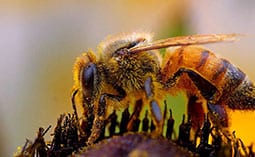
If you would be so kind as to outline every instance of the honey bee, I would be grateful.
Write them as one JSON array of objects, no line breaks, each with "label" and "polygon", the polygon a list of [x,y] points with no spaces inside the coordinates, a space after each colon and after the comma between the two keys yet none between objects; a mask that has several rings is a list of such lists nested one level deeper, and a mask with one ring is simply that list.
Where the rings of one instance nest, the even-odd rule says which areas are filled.
[{"label": "honey bee", "polygon": [[[199,99],[204,99],[207,103],[207,107],[214,121],[224,127],[228,127],[228,117],[226,109],[250,110],[255,109],[255,87],[251,80],[239,69],[228,61],[216,56],[213,52],[195,45],[202,44],[213,43],[227,41],[235,41],[238,35],[234,34],[220,34],[198,35],[175,37],[156,41],[152,41],[152,35],[148,33],[132,33],[108,37],[105,41],[101,42],[98,47],[97,53],[90,51],[83,53],[76,61],[74,65],[74,83],[72,99],[79,93],[86,114],[93,115],[93,124],[91,124],[91,132],[88,138],[87,144],[91,145],[97,140],[104,125],[107,107],[112,106],[115,108],[124,107],[130,99],[138,100],[141,99],[149,106],[151,116],[156,128],[152,134],[161,136],[164,118],[160,107],[160,103],[167,94],[174,94],[177,90],[185,91],[188,96],[194,95]],[[201,107],[191,106],[188,108],[193,108],[189,114],[194,117],[198,116],[203,117],[204,112],[194,112]],[[158,51],[163,48],[167,48],[164,58]]]}]

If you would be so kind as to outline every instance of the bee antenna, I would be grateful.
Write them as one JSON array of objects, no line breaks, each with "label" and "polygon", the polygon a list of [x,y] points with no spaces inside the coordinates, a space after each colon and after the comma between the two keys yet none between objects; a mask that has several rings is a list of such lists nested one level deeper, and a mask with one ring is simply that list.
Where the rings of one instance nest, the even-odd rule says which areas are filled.
[{"label": "bee antenna", "polygon": [[75,97],[77,94],[79,90],[78,88],[76,89],[72,92],[71,98],[72,104],[72,105],[74,112],[75,117],[78,124],[79,125],[78,121],[79,123],[79,120],[77,110],[75,102]]}]

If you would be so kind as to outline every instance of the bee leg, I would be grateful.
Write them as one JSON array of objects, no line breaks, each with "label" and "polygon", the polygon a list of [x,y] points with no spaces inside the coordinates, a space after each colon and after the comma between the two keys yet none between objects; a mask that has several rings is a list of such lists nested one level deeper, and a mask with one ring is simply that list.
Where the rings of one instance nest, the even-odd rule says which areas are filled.
[{"label": "bee leg", "polygon": [[144,87],[147,98],[148,100],[149,98],[149,103],[153,121],[156,127],[156,128],[153,133],[153,134],[157,136],[162,135],[163,123],[163,119],[164,119],[162,114],[161,111],[159,104],[153,97],[153,91],[152,78],[150,77],[148,77],[145,82]]},{"label": "bee leg", "polygon": [[209,102],[208,101],[207,105],[209,112],[210,110],[209,114],[210,118],[215,125],[221,127],[228,127],[228,117],[225,107],[222,105],[209,104],[211,103]]},{"label": "bee leg", "polygon": [[216,87],[198,73],[190,69],[186,68],[180,68],[171,78],[167,80],[167,84],[166,85],[167,87],[175,85],[176,82],[180,76],[184,73],[188,74],[189,77],[195,85],[200,92],[203,97],[207,100],[207,106],[210,113],[211,113],[210,116],[213,120],[216,125],[227,126],[228,126],[228,119],[225,107],[223,106],[225,105],[217,104],[217,101],[219,93],[219,92]]},{"label": "bee leg", "polygon": [[216,100],[217,98],[218,100],[218,93],[219,95],[217,88],[214,86],[207,80],[197,73],[189,69],[184,69],[183,71],[187,73],[190,79],[191,79],[198,89],[203,97],[207,100],[207,107],[209,111],[209,115],[214,124],[223,127],[227,127],[228,125],[228,117],[226,111],[226,105],[223,105]]},{"label": "bee leg", "polygon": [[205,117],[205,111],[204,111],[202,103],[197,96],[193,95],[188,95],[188,102],[187,107],[188,107],[187,111],[188,109],[188,114],[192,122],[192,128],[196,130],[201,128],[199,127],[204,123]]},{"label": "bee leg", "polygon": [[109,99],[114,99],[118,101],[120,101],[126,96],[126,92],[121,87],[117,87],[115,88],[119,93],[119,95],[114,95],[107,93],[105,93],[100,96],[99,103],[97,108],[95,108],[95,117],[93,123],[92,129],[91,130],[91,134],[88,139],[87,144],[87,145],[91,145],[98,139],[105,124],[105,120],[106,104],[106,97],[111,98]]},{"label": "bee leg", "polygon": [[134,110],[130,118],[127,126],[127,130],[130,131],[134,132],[139,130],[139,122],[140,124],[139,116],[142,109],[143,102],[142,99],[140,99],[136,101],[135,105]]},{"label": "bee leg", "polygon": [[215,96],[216,96],[218,91],[217,88],[199,74],[196,72],[190,69],[186,68],[181,68],[175,73],[174,73],[173,77],[167,80],[166,85],[166,87],[171,87],[176,84],[176,83],[178,79],[182,74],[187,73],[189,77],[200,91],[201,95],[207,100],[213,100]]}]

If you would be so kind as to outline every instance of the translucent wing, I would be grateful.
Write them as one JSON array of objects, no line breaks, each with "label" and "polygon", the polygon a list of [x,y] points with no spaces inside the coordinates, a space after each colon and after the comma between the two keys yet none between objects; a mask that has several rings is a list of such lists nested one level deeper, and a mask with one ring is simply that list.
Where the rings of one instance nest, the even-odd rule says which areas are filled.
[{"label": "translucent wing", "polygon": [[204,44],[222,42],[227,42],[236,41],[238,36],[242,36],[238,34],[208,34],[206,35],[198,35],[182,36],[169,38],[155,41],[150,43],[146,43],[146,44],[133,47],[129,49],[129,52],[133,53],[150,50],[157,49],[165,48],[173,46],[182,46],[189,45]]}]

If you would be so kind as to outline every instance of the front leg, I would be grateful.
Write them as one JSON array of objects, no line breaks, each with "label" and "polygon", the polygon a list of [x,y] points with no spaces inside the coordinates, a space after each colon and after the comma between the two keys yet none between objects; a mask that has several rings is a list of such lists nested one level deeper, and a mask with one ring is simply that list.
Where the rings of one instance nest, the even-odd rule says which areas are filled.
[{"label": "front leg", "polygon": [[99,101],[98,105],[99,104],[97,108],[95,108],[94,113],[95,117],[93,121],[93,124],[91,129],[91,133],[88,139],[87,144],[88,145],[92,145],[99,137],[101,133],[101,131],[105,124],[104,125],[104,120],[106,108],[106,102],[105,97],[107,96],[106,94],[102,94],[100,97]]},{"label": "front leg", "polygon": [[103,126],[104,128],[105,122],[106,107],[106,99],[107,97],[113,99],[117,101],[121,101],[126,95],[126,92],[121,87],[117,87],[114,89],[116,89],[119,94],[120,95],[114,95],[107,93],[102,94],[99,99],[98,106],[95,106],[94,114],[95,116],[93,123],[92,129],[91,130],[91,134],[88,139],[87,144],[88,145],[92,145],[99,137],[101,133]]}]

